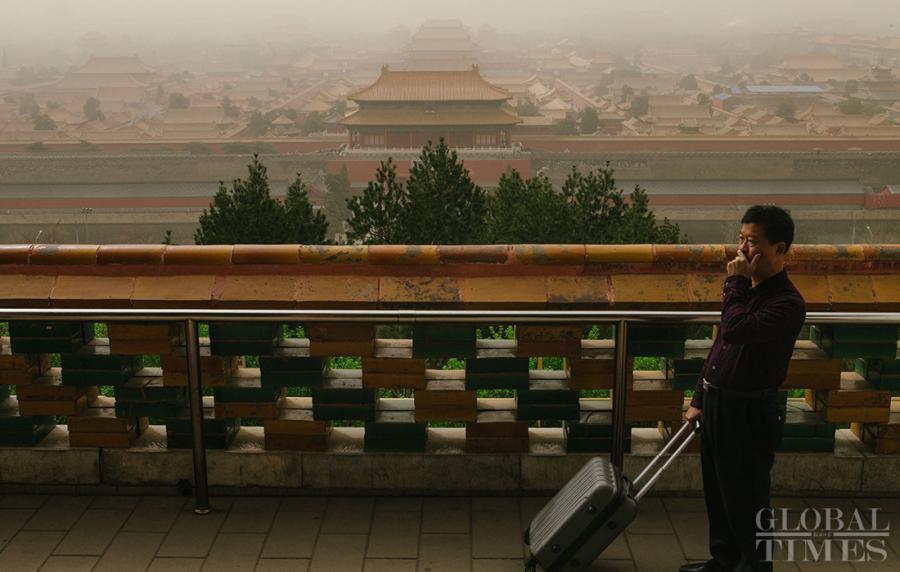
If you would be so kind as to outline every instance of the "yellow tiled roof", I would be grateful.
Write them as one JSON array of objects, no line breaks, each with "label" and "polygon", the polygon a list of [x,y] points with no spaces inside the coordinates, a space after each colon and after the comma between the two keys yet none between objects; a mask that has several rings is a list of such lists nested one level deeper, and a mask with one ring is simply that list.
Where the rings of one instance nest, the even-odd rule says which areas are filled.
[{"label": "yellow tiled roof", "polygon": [[358,102],[389,101],[503,101],[512,98],[508,91],[486,81],[475,66],[466,71],[394,71],[385,66],[378,80],[370,86],[349,95],[348,98]]}]

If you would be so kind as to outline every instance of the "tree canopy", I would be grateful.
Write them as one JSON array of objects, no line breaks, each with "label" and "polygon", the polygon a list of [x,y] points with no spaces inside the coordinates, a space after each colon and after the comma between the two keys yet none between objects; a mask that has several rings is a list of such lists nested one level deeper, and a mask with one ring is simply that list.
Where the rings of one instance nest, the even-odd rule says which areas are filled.
[{"label": "tree canopy", "polygon": [[558,190],[543,172],[526,179],[514,169],[502,175],[496,192],[488,194],[475,184],[457,155],[441,141],[437,146],[427,145],[411,167],[409,180],[405,184],[398,179],[396,166],[391,159],[382,163],[362,195],[348,199],[348,241],[372,244],[564,243],[620,244],[629,243],[678,243],[687,241],[678,226],[665,219],[659,224],[649,207],[646,191],[637,186],[627,195],[617,187],[613,169],[609,165],[585,174],[574,167]]},{"label": "tree canopy", "polygon": [[86,118],[90,121],[101,120],[106,118],[100,108],[100,101],[94,97],[88,97],[83,106],[83,112]]},{"label": "tree canopy", "polygon": [[280,202],[272,197],[266,168],[255,154],[252,161],[248,166],[248,178],[234,180],[230,189],[222,182],[209,208],[204,210],[199,219],[199,228],[195,233],[195,244],[323,244],[327,242],[328,225],[323,214],[315,210],[309,201],[307,188],[299,173],[288,188],[285,200]]}]

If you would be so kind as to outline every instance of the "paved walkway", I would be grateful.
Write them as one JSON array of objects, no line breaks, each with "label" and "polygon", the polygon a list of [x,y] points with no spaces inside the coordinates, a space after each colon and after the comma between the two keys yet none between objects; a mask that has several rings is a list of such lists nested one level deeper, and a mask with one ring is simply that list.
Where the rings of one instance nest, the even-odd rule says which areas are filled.
[{"label": "paved walkway", "polygon": [[[182,497],[110,497],[21,495],[0,498],[0,571],[130,571],[173,572],[208,570],[364,572],[522,571],[521,531],[546,498],[214,498],[217,510],[206,516],[194,516],[190,501]],[[706,558],[706,517],[702,499],[645,498],[636,520],[594,565],[593,570],[643,572],[674,572],[682,562]],[[887,561],[875,564],[779,564],[775,570],[900,571],[900,500],[870,499],[779,499],[777,505],[794,508],[815,507],[865,508],[879,506],[893,524]]]}]

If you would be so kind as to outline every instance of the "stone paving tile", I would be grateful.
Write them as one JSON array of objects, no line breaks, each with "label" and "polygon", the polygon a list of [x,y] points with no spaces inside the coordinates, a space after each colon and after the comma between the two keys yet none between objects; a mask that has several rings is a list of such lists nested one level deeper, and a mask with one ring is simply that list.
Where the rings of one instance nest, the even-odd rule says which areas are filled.
[{"label": "stone paving tile", "polygon": [[666,509],[670,512],[706,512],[705,498],[693,497],[685,497],[683,498],[677,497],[661,499]]},{"label": "stone paving tile", "polygon": [[38,509],[45,503],[48,497],[47,495],[5,495],[0,498],[0,506],[4,509]]},{"label": "stone paving tile", "polygon": [[237,498],[233,503],[221,530],[222,533],[233,533],[237,532],[254,533],[264,533],[268,532],[280,504],[280,498]]},{"label": "stone paving tile", "polygon": [[676,538],[674,534],[636,534],[626,533],[631,552],[634,556],[635,566],[638,572],[658,572],[666,570],[676,570],[686,561]]},{"label": "stone paving tile", "polygon": [[686,558],[690,560],[709,560],[709,537],[707,512],[671,512],[670,515],[676,534]]},{"label": "stone paving tile", "polygon": [[588,569],[591,572],[635,572],[635,566],[632,560],[613,560],[599,559],[594,561]]},{"label": "stone paving tile", "polygon": [[606,560],[632,560],[632,555],[629,546],[624,534],[620,534],[603,552],[601,556]]},{"label": "stone paving tile", "polygon": [[146,572],[199,572],[204,562],[202,558],[155,558]]},{"label": "stone paving tile", "polygon": [[97,562],[98,558],[94,556],[50,556],[40,569],[40,572],[91,572]]},{"label": "stone paving tile", "polygon": [[511,497],[475,497],[471,499],[471,510],[474,512],[480,511],[501,512],[510,512],[518,510],[518,499]]},{"label": "stone paving tile", "polygon": [[637,515],[632,523],[628,526],[628,531],[632,533],[647,534],[670,534],[674,532],[671,522],[660,498],[644,498],[638,505],[638,510]]},{"label": "stone paving tile", "polygon": [[123,526],[123,531],[144,532],[168,532],[186,505],[188,499],[181,497],[144,497],[140,499],[127,522]]},{"label": "stone paving tile", "polygon": [[366,546],[367,536],[362,534],[320,534],[315,549],[312,561],[309,568],[310,572],[358,572],[362,568]]},{"label": "stone paving tile", "polygon": [[262,558],[312,558],[316,539],[323,519],[319,513],[305,512],[282,512],[277,513],[262,552]]},{"label": "stone paving tile", "polygon": [[45,503],[24,526],[24,530],[42,530],[65,531],[71,528],[73,524],[77,521],[92,502],[92,497],[66,496],[58,496]]},{"label": "stone paving tile", "polygon": [[522,519],[522,529],[524,530],[530,523],[540,510],[544,508],[551,497],[524,497],[519,499],[519,503]]},{"label": "stone paving tile", "polygon": [[423,508],[422,533],[469,533],[471,520],[470,509],[470,502],[468,498],[425,498]]},{"label": "stone paving tile", "polygon": [[90,506],[91,509],[107,509],[132,510],[137,506],[142,497],[135,495],[102,495],[94,498]]},{"label": "stone paving tile", "polygon": [[463,534],[422,534],[421,538],[418,565],[419,572],[455,572],[467,569],[471,558],[471,539],[469,535]]},{"label": "stone paving tile", "polygon": [[324,513],[328,503],[328,498],[324,497],[282,497],[279,509],[282,512],[292,511],[303,512],[313,512]]},{"label": "stone paving tile", "polygon": [[523,560],[519,559],[472,559],[472,572],[521,572],[523,569]]},{"label": "stone paving tile", "polygon": [[57,531],[20,531],[6,546],[0,554],[0,570],[9,570],[19,572],[37,571],[42,565],[62,538],[65,533]]},{"label": "stone paving tile", "polygon": [[209,553],[202,570],[214,572],[222,571],[237,572],[253,572],[260,555],[265,539],[265,534],[235,533],[223,533],[218,536]]},{"label": "stone paving tile", "polygon": [[422,510],[422,498],[418,497],[392,497],[390,498],[382,498],[376,499],[375,510],[377,512],[383,511],[392,512],[418,512]]},{"label": "stone paving tile", "polygon": [[165,537],[165,533],[127,532],[119,532],[98,562],[94,572],[123,572],[129,570],[141,572],[147,569]]},{"label": "stone paving tile", "polygon": [[420,513],[396,512],[376,512],[373,519],[366,557],[371,558],[416,558],[418,554],[418,547],[420,524]]},{"label": "stone paving tile", "polygon": [[182,511],[171,528],[159,550],[157,556],[164,557],[185,557],[202,558],[206,557],[225,518],[225,512],[214,512],[202,516],[196,515],[191,512]]},{"label": "stone paving tile", "polygon": [[477,558],[521,558],[523,554],[522,532],[520,528],[520,516],[518,512],[472,512],[472,557]]},{"label": "stone paving tile", "polygon": [[373,498],[331,498],[328,504],[321,532],[327,534],[333,533],[340,534],[368,534],[371,525],[374,502]]},{"label": "stone paving tile", "polygon": [[85,512],[79,520],[72,527],[60,544],[56,548],[53,554],[62,555],[102,555],[121,527],[130,515],[130,511],[124,510],[91,509]]},{"label": "stone paving tile", "polygon": [[417,560],[413,559],[367,559],[364,564],[363,572],[416,572],[417,568]]},{"label": "stone paving tile", "polygon": [[255,572],[306,572],[309,566],[310,560],[306,559],[274,558],[270,559],[262,558],[256,564]]},{"label": "stone paving tile", "polygon": [[35,511],[34,509],[4,509],[0,511],[0,551],[6,545],[33,515]]}]

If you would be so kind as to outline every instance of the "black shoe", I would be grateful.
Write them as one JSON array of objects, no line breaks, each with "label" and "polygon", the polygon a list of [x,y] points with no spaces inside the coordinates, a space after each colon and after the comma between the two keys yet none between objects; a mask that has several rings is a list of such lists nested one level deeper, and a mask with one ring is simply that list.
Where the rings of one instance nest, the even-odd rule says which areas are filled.
[{"label": "black shoe", "polygon": [[713,560],[709,560],[705,562],[694,562],[683,565],[679,568],[679,572],[719,572],[723,571],[723,568]]}]

